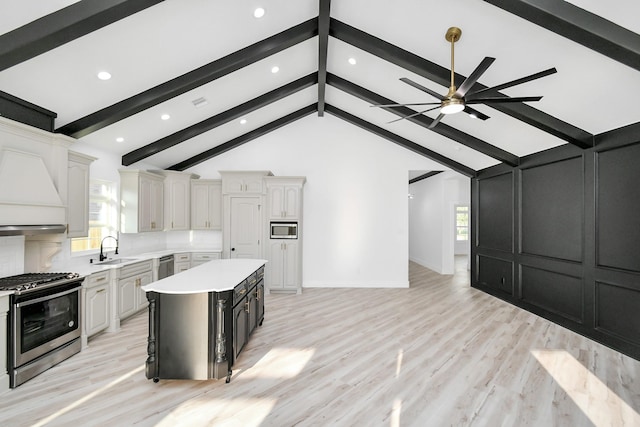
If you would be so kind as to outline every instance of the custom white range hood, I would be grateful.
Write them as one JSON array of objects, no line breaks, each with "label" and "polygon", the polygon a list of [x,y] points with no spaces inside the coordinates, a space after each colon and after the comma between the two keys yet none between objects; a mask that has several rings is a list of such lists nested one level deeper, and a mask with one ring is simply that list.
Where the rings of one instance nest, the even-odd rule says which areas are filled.
[{"label": "custom white range hood", "polygon": [[66,209],[41,156],[8,148],[0,150],[0,236],[15,235],[27,235],[49,233],[61,233],[65,232]]}]

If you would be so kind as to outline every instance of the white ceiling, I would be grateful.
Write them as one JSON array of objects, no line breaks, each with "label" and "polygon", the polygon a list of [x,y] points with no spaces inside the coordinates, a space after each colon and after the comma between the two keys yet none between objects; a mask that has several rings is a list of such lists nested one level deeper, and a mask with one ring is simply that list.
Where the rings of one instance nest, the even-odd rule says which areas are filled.
[{"label": "white ceiling", "polygon": [[[231,2],[204,0],[167,0],[0,72],[0,90],[58,113],[57,128],[172,79],[319,15],[318,0],[235,0]],[[450,25],[462,28],[462,38],[456,45],[455,72],[468,76],[486,55],[497,59],[478,82],[490,87],[555,66],[558,73],[502,91],[509,96],[544,95],[543,100],[529,105],[594,135],[640,121],[634,94],[640,93],[640,72],[481,0],[438,1],[434,0],[351,0],[331,2],[331,17],[388,42],[448,69],[450,65],[450,48],[443,36]],[[281,52],[85,136],[79,140],[121,156],[318,70],[318,37],[313,37]],[[430,96],[398,80],[405,76],[444,95],[447,88],[330,36],[326,71],[397,102],[431,102]],[[406,120],[386,123],[399,117],[334,87],[327,85],[325,102],[476,170],[500,163],[495,159]],[[165,168],[318,101],[318,84],[245,115],[245,125],[237,119],[145,159],[145,163]],[[559,138],[487,106],[481,104],[476,108],[492,118],[485,121],[474,120],[464,113],[445,117],[442,122],[519,157],[567,143]],[[67,0],[1,0],[0,33],[7,32],[76,2]],[[640,4],[636,0],[572,0],[574,4],[639,33]],[[97,79],[96,74],[105,69],[114,76],[108,82]],[[199,97],[207,98],[208,104],[197,109],[191,102]],[[265,16],[257,20],[252,13],[257,6],[265,7]],[[167,122],[159,119],[164,112],[172,116]],[[281,69],[277,74],[270,72],[275,64]],[[358,61],[355,65],[348,64],[349,57]],[[425,113],[434,118],[438,112]]]}]

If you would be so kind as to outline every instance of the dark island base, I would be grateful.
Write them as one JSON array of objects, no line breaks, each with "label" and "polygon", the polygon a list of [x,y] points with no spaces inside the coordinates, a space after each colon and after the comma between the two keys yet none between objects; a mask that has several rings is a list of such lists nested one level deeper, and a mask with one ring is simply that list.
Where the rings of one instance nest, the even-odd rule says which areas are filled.
[{"label": "dark island base", "polygon": [[262,325],[264,318],[264,267],[261,267],[232,290],[191,294],[170,294],[154,292],[146,292],[149,303],[149,329],[146,368],[146,378],[157,382],[161,379],[192,379],[201,380],[226,378],[226,382],[230,381],[233,364],[256,327]]}]

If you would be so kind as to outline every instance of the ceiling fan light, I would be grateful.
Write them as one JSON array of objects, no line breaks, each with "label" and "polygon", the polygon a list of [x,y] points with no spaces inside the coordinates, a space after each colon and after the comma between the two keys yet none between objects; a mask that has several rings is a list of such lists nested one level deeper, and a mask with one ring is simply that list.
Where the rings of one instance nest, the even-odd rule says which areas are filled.
[{"label": "ceiling fan light", "polygon": [[460,100],[451,100],[443,101],[443,104],[439,112],[446,115],[450,114],[454,114],[463,111],[465,107],[464,103]]}]

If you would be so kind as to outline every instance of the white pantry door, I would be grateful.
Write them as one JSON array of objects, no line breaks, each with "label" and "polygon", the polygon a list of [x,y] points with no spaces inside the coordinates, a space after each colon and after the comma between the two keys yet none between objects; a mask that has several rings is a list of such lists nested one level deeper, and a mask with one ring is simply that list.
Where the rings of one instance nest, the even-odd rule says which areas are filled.
[{"label": "white pantry door", "polygon": [[232,197],[230,205],[231,212],[230,217],[230,258],[250,258],[257,259],[261,258],[261,230],[260,197]]}]

